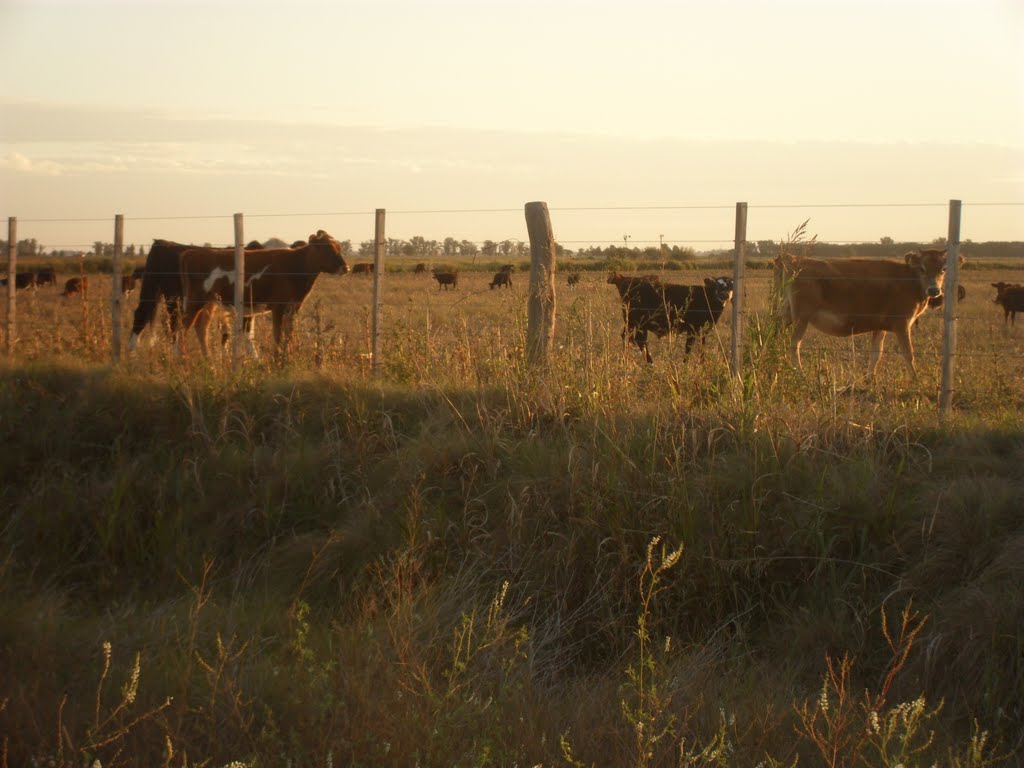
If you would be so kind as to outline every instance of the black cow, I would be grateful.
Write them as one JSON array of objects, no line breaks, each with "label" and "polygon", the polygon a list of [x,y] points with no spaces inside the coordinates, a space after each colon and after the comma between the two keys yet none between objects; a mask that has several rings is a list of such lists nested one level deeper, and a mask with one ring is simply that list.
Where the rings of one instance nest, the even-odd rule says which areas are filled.
[{"label": "black cow", "polygon": [[994,301],[1003,307],[1004,313],[1004,327],[1008,321],[1010,326],[1015,325],[1015,316],[1017,312],[1024,312],[1024,287],[1019,284],[1010,284],[1002,282],[990,284],[997,290],[997,295]]},{"label": "black cow", "polygon": [[629,336],[643,353],[648,364],[653,362],[647,343],[649,331],[660,338],[671,332],[686,333],[687,337],[685,348],[687,355],[703,331],[717,322],[733,292],[733,280],[728,277],[706,278],[703,285],[676,285],[649,278],[622,278],[618,281],[609,278],[619,289],[623,305],[623,314],[626,326],[622,337]]},{"label": "black cow", "polygon": [[437,281],[439,286],[439,290],[443,288],[447,289],[447,287],[457,288],[458,278],[458,272],[456,271],[449,272],[433,271],[433,276]]},{"label": "black cow", "polygon": [[[33,288],[37,286],[37,276],[35,272],[17,272],[15,276],[15,289]],[[9,285],[9,280],[5,278],[0,281],[0,285],[5,286]]]},{"label": "black cow", "polygon": [[57,286],[57,280],[55,268],[51,267],[43,267],[36,271],[36,286],[51,285]]},{"label": "black cow", "polygon": [[489,283],[491,290],[492,288],[504,286],[512,289],[511,272],[503,270],[494,274],[494,276],[490,284]]}]

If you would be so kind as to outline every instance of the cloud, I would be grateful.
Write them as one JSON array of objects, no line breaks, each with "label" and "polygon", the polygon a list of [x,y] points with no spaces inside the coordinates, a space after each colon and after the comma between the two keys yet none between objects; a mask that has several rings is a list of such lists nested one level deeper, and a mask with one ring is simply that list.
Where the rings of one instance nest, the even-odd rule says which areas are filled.
[{"label": "cloud", "polygon": [[9,170],[22,173],[52,176],[60,176],[65,169],[59,163],[49,160],[35,160],[17,152],[10,152],[0,156],[0,169]]}]

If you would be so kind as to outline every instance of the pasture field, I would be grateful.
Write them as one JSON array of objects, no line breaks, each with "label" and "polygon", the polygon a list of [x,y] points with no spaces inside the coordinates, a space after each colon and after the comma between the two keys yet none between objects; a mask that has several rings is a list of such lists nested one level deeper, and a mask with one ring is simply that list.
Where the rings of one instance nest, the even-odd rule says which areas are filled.
[{"label": "pasture field", "polygon": [[[491,272],[463,272],[457,291],[442,291],[428,275],[387,274],[378,376],[369,371],[371,276],[321,276],[300,313],[287,367],[272,365],[268,320],[256,323],[262,358],[233,371],[226,351],[204,360],[193,337],[181,359],[159,338],[113,368],[109,363],[109,279],[91,279],[89,297],[64,299],[52,287],[18,295],[18,352],[0,365],[0,765],[222,766],[234,761],[253,766],[773,766],[1020,765],[1024,756],[1024,329],[1006,330],[989,283],[1020,273],[996,267],[963,271],[954,412],[941,420],[937,410],[942,311],[929,312],[913,329],[920,379],[912,383],[891,339],[874,384],[849,388],[867,364],[867,337],[839,340],[808,332],[802,374],[788,366],[784,336],[767,313],[770,270],[748,270],[743,375],[729,373],[730,306],[702,351],[685,358],[681,338],[652,341],[653,367],[623,345],[618,294],[603,272],[586,272],[576,288],[559,276],[556,349],[544,371],[524,366],[527,273],[516,272],[513,289],[488,289]],[[671,273],[678,283],[729,273],[712,269]],[[122,338],[126,342],[134,300],[127,301]]]}]

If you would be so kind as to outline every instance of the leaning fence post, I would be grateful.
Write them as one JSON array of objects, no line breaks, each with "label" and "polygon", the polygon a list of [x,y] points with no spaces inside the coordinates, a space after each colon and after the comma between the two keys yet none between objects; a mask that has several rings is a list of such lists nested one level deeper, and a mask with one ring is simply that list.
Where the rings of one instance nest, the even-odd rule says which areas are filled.
[{"label": "leaning fence post", "polygon": [[525,214],[531,249],[531,263],[528,300],[528,320],[526,350],[528,363],[534,365],[546,362],[554,333],[556,302],[554,275],[556,264],[556,247],[547,204],[543,202],[530,202],[525,205]]},{"label": "leaning fence post", "polygon": [[731,369],[732,376],[739,377],[742,372],[742,339],[743,329],[742,325],[744,288],[743,279],[745,268],[745,246],[746,240],[747,202],[737,202],[735,216],[734,259],[732,310]]},{"label": "leaning fence post", "polygon": [[6,323],[6,351],[8,356],[12,355],[14,350],[16,334],[16,274],[17,252],[17,217],[8,217],[8,263]]},{"label": "leaning fence post", "polygon": [[372,304],[371,375],[377,375],[380,349],[381,308],[380,299],[380,284],[384,268],[386,247],[385,232],[385,209],[376,209],[375,216],[375,237]]},{"label": "leaning fence post", "polygon": [[961,209],[961,200],[950,200],[947,245],[947,258],[944,288],[944,328],[940,399],[940,415],[945,416],[949,411],[952,404],[954,365],[957,346],[957,316]]},{"label": "leaning fence post", "polygon": [[115,214],[114,247],[112,261],[112,287],[111,310],[112,329],[111,336],[111,355],[112,363],[116,364],[120,360],[121,337],[122,275],[123,225],[123,214]]},{"label": "leaning fence post", "polygon": [[234,213],[234,262],[235,280],[234,284],[233,361],[233,369],[238,370],[243,356],[244,309],[245,263],[243,213]]}]

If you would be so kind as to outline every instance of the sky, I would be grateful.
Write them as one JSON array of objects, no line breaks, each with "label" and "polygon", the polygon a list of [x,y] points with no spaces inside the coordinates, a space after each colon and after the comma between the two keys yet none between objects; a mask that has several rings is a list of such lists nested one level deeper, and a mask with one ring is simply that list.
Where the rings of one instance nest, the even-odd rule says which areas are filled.
[{"label": "sky", "polygon": [[547,202],[556,239],[565,246],[678,244],[704,251],[732,246],[736,202],[748,202],[747,240],[783,240],[803,222],[821,241],[932,241],[948,234],[948,200],[963,200],[962,240],[1024,240],[1024,0],[500,0],[356,0],[271,2],[224,0],[0,0],[0,217],[18,217],[18,239],[35,238],[46,248],[88,249],[95,240],[112,241],[114,214],[125,216],[125,242],[144,244],[156,238],[229,244],[234,236],[232,213],[244,213],[245,239],[300,239],[319,229],[357,243],[374,237],[374,209],[385,208],[388,238],[526,240],[525,202]]}]

